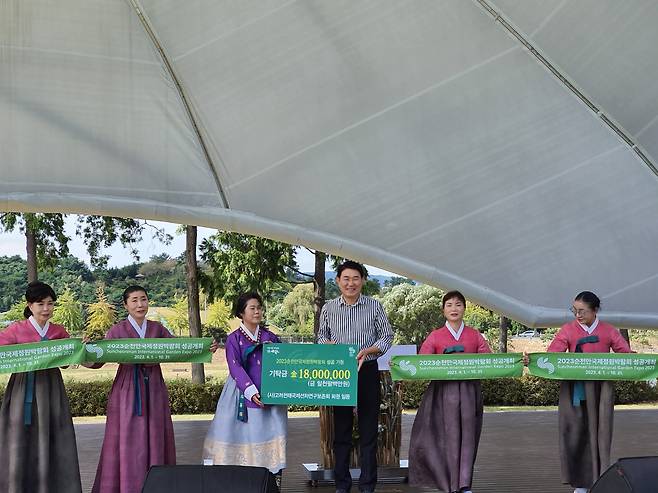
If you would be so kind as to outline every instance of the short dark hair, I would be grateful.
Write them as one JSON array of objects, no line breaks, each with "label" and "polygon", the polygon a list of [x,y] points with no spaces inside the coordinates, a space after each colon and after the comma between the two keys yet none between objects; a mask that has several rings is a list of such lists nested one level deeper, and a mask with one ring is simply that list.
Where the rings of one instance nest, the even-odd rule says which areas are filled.
[{"label": "short dark hair", "polygon": [[[57,298],[55,291],[47,284],[40,281],[34,281],[29,283],[26,290],[25,297],[27,303],[32,303],[39,302],[49,297],[55,302]],[[33,314],[27,305],[24,310],[24,318],[28,318]]]},{"label": "short dark hair", "polygon": [[240,295],[237,299],[234,304],[234,308],[233,313],[236,318],[241,318],[246,308],[247,303],[252,299],[256,299],[263,307],[264,303],[262,297],[256,292],[247,292]]},{"label": "short dark hair", "polygon": [[350,269],[358,271],[360,273],[361,277],[365,279],[367,277],[367,273],[364,266],[357,262],[350,260],[346,260],[337,267],[336,272],[336,277],[340,277],[343,271],[347,269]]},{"label": "short dark hair", "polygon": [[592,292],[588,291],[583,291],[578,294],[573,301],[581,301],[589,306],[590,310],[597,311],[600,307],[600,300],[597,295]]},{"label": "short dark hair", "polygon": [[446,293],[445,294],[442,299],[442,308],[444,308],[447,301],[451,299],[457,298],[458,299],[463,303],[464,307],[466,307],[466,300],[464,296],[460,291],[454,290]]},{"label": "short dark hair", "polygon": [[148,300],[148,293],[145,288],[139,285],[132,285],[130,286],[124,290],[122,295],[123,303],[126,304],[127,300],[132,293],[141,291],[144,292]]}]

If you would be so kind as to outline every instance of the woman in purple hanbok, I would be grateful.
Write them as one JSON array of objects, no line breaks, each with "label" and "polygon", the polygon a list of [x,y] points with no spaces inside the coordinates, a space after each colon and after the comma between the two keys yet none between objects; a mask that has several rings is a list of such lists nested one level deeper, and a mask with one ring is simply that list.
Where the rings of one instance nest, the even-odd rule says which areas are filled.
[{"label": "woman in purple hanbok", "polygon": [[[171,418],[168,393],[159,364],[120,364],[108,398],[105,436],[92,493],[140,493],[148,470],[153,465],[172,465],[176,463],[176,455],[173,426]],[[124,305],[129,314],[127,319],[111,327],[105,339],[134,338],[168,338],[172,336],[166,328],[158,322],[147,320],[148,298],[146,290],[140,286],[131,286],[123,292]],[[103,364],[95,364],[92,368],[98,368]],[[210,350],[215,350],[217,346],[213,345]]]},{"label": "woman in purple hanbok", "polygon": [[260,401],[262,343],[279,343],[280,339],[267,328],[261,325],[263,310],[261,297],[256,293],[245,293],[238,298],[235,308],[235,315],[242,320],[241,326],[229,335],[226,342],[226,358],[230,374],[227,379],[218,402],[215,415],[205,440],[203,453],[204,463],[255,466],[265,467],[277,475],[277,482],[280,482],[280,472],[285,468],[287,432],[287,406],[265,405]]}]

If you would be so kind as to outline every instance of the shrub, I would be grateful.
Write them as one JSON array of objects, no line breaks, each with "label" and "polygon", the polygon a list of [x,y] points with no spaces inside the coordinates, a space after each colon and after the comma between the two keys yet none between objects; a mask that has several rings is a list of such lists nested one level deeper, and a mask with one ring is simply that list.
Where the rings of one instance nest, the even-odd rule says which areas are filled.
[{"label": "shrub", "polygon": [[203,384],[195,384],[188,380],[176,379],[167,382],[169,394],[169,398],[172,414],[193,414],[214,413],[216,408],[217,403],[224,384],[213,379]]},{"label": "shrub", "polygon": [[[543,379],[528,375],[518,378],[482,380],[482,388],[484,404],[492,406],[550,406],[558,404],[560,381]],[[658,388],[650,386],[646,381],[620,381],[615,383],[616,389],[616,404],[622,404],[658,401]],[[428,381],[404,381],[403,386],[403,407],[409,409],[419,408],[423,393],[428,385]]]},{"label": "shrub", "polygon": [[620,381],[616,383],[616,404],[626,404],[633,403],[654,401],[658,400],[658,388],[650,385],[645,381]]},{"label": "shrub", "polygon": [[402,392],[402,406],[406,409],[414,409],[419,407],[423,395],[429,383],[428,381],[404,381],[402,384],[403,391]]},{"label": "shrub", "polygon": [[99,380],[97,381],[73,381],[65,382],[65,386],[67,393],[72,416],[90,416],[105,415],[107,404],[107,398],[112,385],[112,380]]},{"label": "shrub", "polygon": [[[546,406],[557,405],[558,401],[560,382],[555,380],[546,380],[524,374],[523,378],[483,380],[482,385],[484,405],[527,406]],[[212,378],[204,384],[195,384],[188,380],[176,379],[167,382],[172,414],[213,414],[224,384]],[[70,381],[65,383],[73,416],[91,416],[104,415],[106,411],[107,398],[112,385],[112,380],[100,380],[96,381]],[[616,404],[622,404],[658,401],[658,389],[643,381],[616,381]],[[403,381],[402,406],[407,409],[415,409],[419,407],[424,392],[429,381]],[[289,405],[289,411],[315,411],[319,407],[310,405]],[[0,405],[4,392],[5,388],[0,388]]]},{"label": "shrub", "polygon": [[116,320],[116,311],[113,305],[109,302],[105,293],[103,284],[98,284],[96,291],[97,301],[88,305],[87,312],[87,325],[84,331],[84,335],[93,341],[103,339],[106,333]]},{"label": "shrub", "polygon": [[[195,414],[214,413],[219,396],[224,383],[212,380],[203,385],[195,384],[188,380],[177,379],[167,382],[172,414]],[[106,415],[107,400],[112,384],[112,380],[85,381],[65,381],[72,416],[91,416]],[[5,388],[0,388],[0,404],[4,393]]]}]

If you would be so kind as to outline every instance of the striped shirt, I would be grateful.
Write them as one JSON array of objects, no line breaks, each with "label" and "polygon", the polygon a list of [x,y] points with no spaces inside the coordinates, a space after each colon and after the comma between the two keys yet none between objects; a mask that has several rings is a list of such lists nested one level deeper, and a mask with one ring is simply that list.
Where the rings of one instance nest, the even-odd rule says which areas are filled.
[{"label": "striped shirt", "polygon": [[[384,354],[391,346],[393,339],[393,332],[380,301],[361,295],[354,305],[347,304],[342,296],[328,302],[324,305],[320,317],[320,324],[318,332],[318,343],[325,343],[332,341],[342,344],[353,344],[358,346],[360,350],[375,346]],[[366,356],[366,361],[377,359],[378,355],[373,354]]]}]

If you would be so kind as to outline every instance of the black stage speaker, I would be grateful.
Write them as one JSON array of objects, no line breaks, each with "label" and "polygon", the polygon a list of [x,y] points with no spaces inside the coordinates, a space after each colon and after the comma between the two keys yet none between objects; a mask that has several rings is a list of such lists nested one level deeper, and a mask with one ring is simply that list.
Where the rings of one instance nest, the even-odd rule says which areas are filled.
[{"label": "black stage speaker", "polygon": [[658,493],[658,456],[651,456],[649,457],[641,457],[623,458],[607,469],[594,485],[589,493]]},{"label": "black stage speaker", "polygon": [[237,493],[278,493],[274,476],[266,468],[241,466],[217,465],[213,466],[193,465],[180,465],[176,466],[154,466],[150,468],[141,493],[212,493],[216,492]]}]

